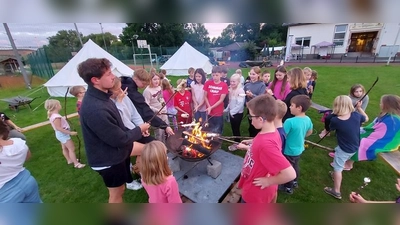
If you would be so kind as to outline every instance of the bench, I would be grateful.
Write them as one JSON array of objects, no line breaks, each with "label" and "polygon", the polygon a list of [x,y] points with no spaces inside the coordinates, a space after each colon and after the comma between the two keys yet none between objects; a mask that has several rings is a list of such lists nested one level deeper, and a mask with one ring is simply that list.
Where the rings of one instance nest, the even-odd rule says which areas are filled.
[{"label": "bench", "polygon": [[319,111],[319,113],[323,113],[327,111],[331,110],[331,109],[324,106],[318,104],[314,102],[312,102],[311,107],[312,108],[313,108]]},{"label": "bench", "polygon": [[384,152],[386,153],[379,153],[378,155],[387,163],[400,175],[400,151],[396,150],[398,151]]}]

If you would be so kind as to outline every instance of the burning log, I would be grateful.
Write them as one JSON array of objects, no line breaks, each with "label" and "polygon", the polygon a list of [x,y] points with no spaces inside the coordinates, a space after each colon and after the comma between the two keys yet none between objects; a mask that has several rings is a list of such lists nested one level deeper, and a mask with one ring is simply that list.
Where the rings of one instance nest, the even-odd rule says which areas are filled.
[{"label": "burning log", "polygon": [[210,155],[210,150],[206,148],[199,144],[196,144],[192,143],[186,139],[183,139],[182,144],[182,146],[190,146],[190,148],[208,156]]},{"label": "burning log", "polygon": [[210,142],[210,140],[204,139],[202,139],[202,138],[192,134],[186,131],[185,131],[183,132],[182,133],[182,138],[183,136],[186,140],[189,137],[191,137],[195,139],[200,142],[205,142],[203,143],[209,144]]}]

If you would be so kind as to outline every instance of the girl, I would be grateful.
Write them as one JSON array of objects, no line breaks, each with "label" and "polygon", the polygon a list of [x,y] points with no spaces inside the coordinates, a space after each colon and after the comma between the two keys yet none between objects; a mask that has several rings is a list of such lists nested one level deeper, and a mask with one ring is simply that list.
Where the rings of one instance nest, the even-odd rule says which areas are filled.
[{"label": "girl", "polygon": [[191,93],[187,90],[186,89],[186,80],[184,79],[178,79],[177,84],[178,84],[177,89],[178,93],[174,96],[174,105],[178,112],[178,123],[184,123],[184,124],[192,122],[192,97]]},{"label": "girl", "polygon": [[[365,88],[360,84],[356,84],[352,86],[350,90],[349,96],[351,99],[354,106],[361,98],[362,98],[365,93]],[[365,112],[369,102],[369,98],[367,94],[362,101],[361,106],[361,107]]]},{"label": "girl", "polygon": [[266,86],[267,87],[269,86],[271,82],[270,81],[270,72],[267,70],[266,70],[262,72],[262,79]]},{"label": "girl", "polygon": [[307,90],[309,97],[310,95],[311,94],[313,90],[312,89],[312,84],[311,80],[312,72],[311,68],[307,67],[303,68],[303,73],[306,79],[307,84],[306,85]]},{"label": "girl", "polygon": [[[169,120],[172,120],[173,125],[176,131],[178,128],[178,126],[176,118],[177,111],[174,106],[174,99],[172,99],[167,103],[166,108]],[[163,97],[165,101],[168,101],[174,93],[174,92],[173,88],[168,79],[164,79],[161,81],[162,91]]]},{"label": "girl", "polygon": [[310,81],[311,81],[311,85],[309,87],[309,96],[311,100],[312,98],[312,96],[315,90],[316,83],[317,77],[318,79],[318,74],[316,70],[312,70]]},{"label": "girl", "polygon": [[235,73],[240,75],[240,82],[242,86],[243,87],[245,83],[245,80],[242,74],[242,73],[241,69],[237,69],[235,72]]},{"label": "girl", "polygon": [[182,203],[179,192],[178,184],[169,167],[167,157],[167,148],[162,142],[158,141],[154,141],[145,145],[142,153],[141,162],[141,171],[142,183],[145,189],[149,196],[149,203]]},{"label": "girl", "polygon": [[31,154],[25,141],[19,138],[9,138],[9,130],[6,124],[0,121],[0,163],[1,161],[0,170],[0,203],[42,203],[38,188],[38,183],[28,170],[23,167],[24,162],[29,159]]},{"label": "girl", "polygon": [[194,78],[195,78],[194,82],[191,83],[192,96],[193,102],[193,108],[195,120],[198,122],[200,121],[199,119],[201,118],[201,123],[205,123],[206,117],[206,104],[204,98],[204,89],[203,91],[205,80],[206,82],[206,74],[203,69],[199,68],[200,69],[196,69]]},{"label": "girl", "polygon": [[61,103],[57,100],[52,99],[46,100],[44,106],[47,111],[48,118],[55,132],[56,139],[60,141],[62,147],[62,151],[64,156],[67,161],[67,164],[74,164],[74,167],[79,169],[85,167],[85,164],[79,163],[76,157],[75,153],[75,149],[73,141],[71,139],[70,135],[77,135],[77,132],[73,131],[70,131],[70,127],[68,123],[65,118],[60,115],[59,112],[61,109]]},{"label": "girl", "polygon": [[[244,91],[240,82],[240,75],[238,74],[233,74],[230,79],[229,99],[229,103],[227,107],[224,111],[229,112],[230,120],[233,136],[241,136],[240,129],[241,122],[243,117],[243,112],[245,99],[245,95]],[[235,138],[234,141],[239,142],[240,142],[240,138]]]},{"label": "girl", "polygon": [[360,127],[362,123],[368,121],[368,117],[362,109],[361,104],[357,104],[358,112],[355,112],[351,99],[348,96],[342,95],[336,97],[333,104],[333,113],[338,116],[332,118],[330,126],[330,130],[336,130],[336,134],[338,146],[335,149],[334,162],[331,164],[335,171],[330,173],[334,181],[334,187],[325,187],[324,191],[335,198],[341,199],[341,192],[340,192],[342,177],[342,172],[345,168],[345,162],[351,158],[356,152],[359,147],[360,139]]},{"label": "girl", "polygon": [[[257,96],[265,93],[266,86],[265,85],[263,81],[261,81],[261,70],[257,65],[256,67],[252,67],[252,68],[249,73],[250,81],[251,82],[246,83],[244,87],[244,89],[246,96],[246,103],[252,99]],[[249,116],[249,129],[248,127],[250,137],[255,137],[256,135],[260,130],[255,128],[251,123],[251,119]]]},{"label": "girl", "polygon": [[297,67],[295,67],[288,71],[287,76],[287,77],[290,87],[291,90],[284,100],[288,108],[288,109],[285,115],[282,120],[284,123],[287,118],[290,118],[295,116],[291,114],[290,110],[291,100],[294,96],[299,95],[307,95],[306,82],[306,81],[305,77],[301,68]]},{"label": "girl", "polygon": [[[145,101],[153,111],[155,113],[159,113],[157,116],[161,119],[166,123],[169,124],[167,114],[166,116],[167,110],[168,109],[164,108],[159,112],[159,111],[165,103],[160,85],[160,77],[157,73],[153,73],[152,76],[149,86],[147,86],[143,92],[143,94]],[[165,137],[165,129],[155,128],[155,137],[157,140],[164,141]]]},{"label": "girl", "polygon": [[290,91],[290,86],[288,81],[287,80],[287,72],[285,67],[283,66],[278,66],[275,71],[273,81],[269,84],[268,88],[267,93],[271,94],[276,97],[275,98],[283,101],[286,97]]},{"label": "girl", "polygon": [[[353,166],[354,161],[374,160],[379,153],[384,152],[388,152],[393,151],[398,149],[400,145],[400,97],[396,95],[382,95],[380,102],[380,107],[381,111],[378,117],[374,119],[372,123],[362,128],[361,138],[360,145],[356,153],[346,164],[346,165],[350,170]],[[361,105],[361,111],[362,109],[362,103]]]}]

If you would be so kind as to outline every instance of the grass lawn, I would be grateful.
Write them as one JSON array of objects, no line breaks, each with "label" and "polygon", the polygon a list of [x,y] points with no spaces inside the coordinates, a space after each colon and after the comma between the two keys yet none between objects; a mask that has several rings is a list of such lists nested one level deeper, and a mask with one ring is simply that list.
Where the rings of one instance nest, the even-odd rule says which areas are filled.
[{"label": "grass lawn", "polygon": [[[61,148],[50,125],[48,125],[25,133],[28,139],[27,143],[32,153],[32,157],[25,165],[38,181],[42,200],[47,203],[98,203],[107,202],[108,193],[99,175],[88,167],[79,170],[67,165],[61,153]],[[312,99],[319,104],[329,107],[337,95],[348,94],[351,84],[362,83],[367,90],[379,75],[380,80],[370,94],[370,101],[366,111],[371,121],[379,112],[379,100],[382,94],[395,94],[400,95],[400,85],[398,76],[399,66],[367,66],[363,67],[337,66],[313,66],[319,73],[316,89]],[[327,195],[323,191],[324,186],[332,186],[333,182],[327,173],[332,169],[329,164],[332,160],[325,150],[310,147],[303,154],[300,161],[301,173],[299,183],[299,189],[296,189],[293,195],[279,194],[278,202],[305,202],[334,203],[339,201]],[[343,171],[342,193],[343,197],[342,202],[348,202],[347,197],[351,190],[355,190],[362,185],[364,177],[368,176],[373,180],[362,193],[367,199],[376,200],[393,200],[398,194],[394,186],[397,175],[388,164],[379,159],[372,162],[361,162],[355,163],[353,171]],[[19,112],[11,111],[5,102],[0,102],[0,111],[4,111],[18,126],[23,127],[47,120],[45,108],[41,104],[49,97],[46,89],[40,89],[36,88],[34,93],[29,97],[41,97],[32,102],[32,107],[37,108],[34,112],[26,108],[21,108]],[[320,121],[321,115],[311,108],[307,113],[313,120],[315,132],[307,139],[315,142],[319,140],[318,133],[323,129],[323,125]],[[147,202],[147,195],[143,189],[138,191],[127,190],[123,199],[127,202]],[[0,99],[25,94],[26,90],[21,88],[15,89],[2,87],[0,93]],[[67,114],[75,112],[75,99],[69,97],[66,104]],[[325,139],[321,144],[332,147],[337,143],[333,135]],[[77,118],[70,119],[72,128],[76,128],[83,140]],[[248,120],[244,119],[242,123],[242,136],[247,136]],[[231,136],[230,124],[226,123],[224,127],[224,135]],[[86,160],[83,141],[81,147],[81,157],[84,164]],[[174,85],[179,77],[169,77]],[[76,148],[78,148],[78,140],[73,136]],[[250,69],[243,69],[243,74],[247,74]],[[56,98],[61,101],[64,108],[64,98]],[[243,156],[244,152],[239,151],[234,153]],[[223,144],[223,149],[227,149],[227,144]]]}]

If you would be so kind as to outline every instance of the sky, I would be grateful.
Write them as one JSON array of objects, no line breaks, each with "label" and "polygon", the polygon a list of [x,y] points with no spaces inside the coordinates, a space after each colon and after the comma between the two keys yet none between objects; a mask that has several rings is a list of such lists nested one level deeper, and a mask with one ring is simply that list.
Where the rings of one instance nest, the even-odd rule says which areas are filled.
[{"label": "sky", "polygon": [[[50,23],[44,24],[34,23],[30,24],[26,23],[8,23],[8,26],[17,48],[36,48],[49,43],[48,42],[47,37],[53,36],[60,30],[75,30],[75,27],[73,23]],[[92,33],[101,33],[101,28],[99,23],[77,23],[77,25],[79,32],[86,36]],[[208,30],[210,39],[220,36],[223,29],[227,27],[229,23],[204,23],[205,28]],[[104,32],[109,32],[117,36],[122,33],[122,29],[127,25],[124,23],[101,23]],[[0,26],[0,48],[10,48],[11,46],[6,32],[2,23]]]}]

